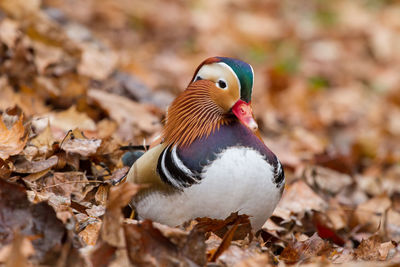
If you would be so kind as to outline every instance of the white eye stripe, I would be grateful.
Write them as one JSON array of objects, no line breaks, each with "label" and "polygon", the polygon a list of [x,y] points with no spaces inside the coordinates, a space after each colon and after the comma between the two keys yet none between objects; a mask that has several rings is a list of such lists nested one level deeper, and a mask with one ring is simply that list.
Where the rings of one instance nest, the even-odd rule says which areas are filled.
[{"label": "white eye stripe", "polygon": [[219,64],[223,66],[229,70],[233,75],[236,79],[238,87],[239,93],[240,96],[241,89],[241,85],[240,81],[238,77],[231,67],[227,64],[223,62],[219,62],[216,64]]}]

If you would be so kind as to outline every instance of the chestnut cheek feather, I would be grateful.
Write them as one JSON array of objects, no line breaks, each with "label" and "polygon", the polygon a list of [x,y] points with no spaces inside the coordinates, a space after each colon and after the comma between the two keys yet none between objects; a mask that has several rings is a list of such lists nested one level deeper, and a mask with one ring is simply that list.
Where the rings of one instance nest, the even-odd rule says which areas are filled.
[{"label": "chestnut cheek feather", "polygon": [[239,99],[232,108],[232,111],[237,118],[245,125],[251,130],[254,132],[258,129],[258,126],[256,122],[253,117],[252,111],[250,103],[246,103],[246,102],[240,99]]}]

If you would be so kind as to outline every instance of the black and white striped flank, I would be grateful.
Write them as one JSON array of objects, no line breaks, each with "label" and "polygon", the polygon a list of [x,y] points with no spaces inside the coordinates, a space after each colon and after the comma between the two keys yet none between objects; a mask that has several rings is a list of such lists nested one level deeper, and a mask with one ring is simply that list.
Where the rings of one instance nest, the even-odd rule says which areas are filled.
[{"label": "black and white striped flank", "polygon": [[167,146],[160,155],[157,166],[157,171],[160,176],[162,181],[174,187],[174,188],[182,190],[184,188],[190,187],[192,185],[200,182],[201,178],[199,173],[191,170],[185,165],[179,157],[176,150],[176,146],[171,147]]}]

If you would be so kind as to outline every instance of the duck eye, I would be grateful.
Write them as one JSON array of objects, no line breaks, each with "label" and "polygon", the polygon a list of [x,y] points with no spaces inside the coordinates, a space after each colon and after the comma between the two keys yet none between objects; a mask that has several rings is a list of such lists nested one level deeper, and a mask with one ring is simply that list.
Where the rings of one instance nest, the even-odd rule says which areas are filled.
[{"label": "duck eye", "polygon": [[194,81],[202,80],[203,79],[199,76],[196,76],[196,77]]},{"label": "duck eye", "polygon": [[222,89],[228,88],[227,87],[227,85],[225,81],[221,80],[220,79],[217,83],[217,86]]}]

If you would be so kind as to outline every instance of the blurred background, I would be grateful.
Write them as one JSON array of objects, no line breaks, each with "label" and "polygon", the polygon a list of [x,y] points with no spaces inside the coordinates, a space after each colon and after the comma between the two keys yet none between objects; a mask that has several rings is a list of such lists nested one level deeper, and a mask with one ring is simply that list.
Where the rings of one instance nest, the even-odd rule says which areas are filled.
[{"label": "blurred background", "polygon": [[[14,28],[22,28],[31,43],[37,61],[30,65],[26,62],[8,68],[2,66],[2,73],[12,73],[11,85],[21,93],[21,84],[42,92],[40,98],[45,99],[43,110],[25,111],[28,115],[48,112],[48,108],[65,109],[78,103],[77,108],[97,120],[104,116],[84,107],[82,96],[91,87],[104,89],[156,107],[162,114],[175,95],[185,89],[196,67],[207,57],[219,55],[239,58],[253,65],[255,72],[255,84],[253,100],[255,114],[267,142],[289,168],[305,161],[313,161],[347,173],[364,172],[375,174],[395,164],[399,169],[400,146],[400,1],[360,0],[353,1],[291,0],[244,1],[236,0],[209,1],[69,0],[3,0],[3,43],[12,30],[10,25],[5,25],[4,16],[14,19]],[[141,143],[142,136],[121,133],[120,138],[125,141]],[[42,77],[33,79],[29,72],[38,74]],[[15,49],[24,50],[24,44]]]}]

